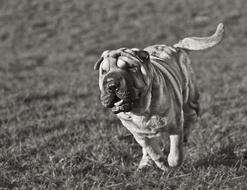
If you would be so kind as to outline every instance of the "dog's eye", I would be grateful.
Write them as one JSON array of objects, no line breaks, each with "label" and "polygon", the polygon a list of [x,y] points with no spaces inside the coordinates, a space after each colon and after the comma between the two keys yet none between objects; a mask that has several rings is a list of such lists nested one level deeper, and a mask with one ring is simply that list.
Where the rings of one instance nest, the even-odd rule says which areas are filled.
[{"label": "dog's eye", "polygon": [[136,67],[129,67],[129,70],[132,72],[137,72],[138,68]]}]

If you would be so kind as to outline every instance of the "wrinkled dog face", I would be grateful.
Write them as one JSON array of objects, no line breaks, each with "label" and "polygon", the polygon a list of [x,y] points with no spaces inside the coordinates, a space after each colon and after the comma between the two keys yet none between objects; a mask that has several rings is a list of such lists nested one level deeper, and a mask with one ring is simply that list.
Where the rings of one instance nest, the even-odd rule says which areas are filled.
[{"label": "wrinkled dog face", "polygon": [[95,69],[99,70],[99,86],[101,93],[101,102],[104,107],[111,108],[112,112],[116,114],[122,112],[127,112],[138,106],[140,101],[141,95],[148,83],[146,75],[147,75],[146,68],[149,61],[149,56],[148,52],[142,50],[136,49],[127,49],[123,48],[117,50],[105,51],[99,61],[95,65]]}]

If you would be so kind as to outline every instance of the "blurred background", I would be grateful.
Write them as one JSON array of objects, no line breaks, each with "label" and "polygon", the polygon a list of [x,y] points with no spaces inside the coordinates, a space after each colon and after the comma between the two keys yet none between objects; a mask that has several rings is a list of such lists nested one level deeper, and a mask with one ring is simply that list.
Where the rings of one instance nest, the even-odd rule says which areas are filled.
[{"label": "blurred background", "polygon": [[[240,189],[246,187],[247,148],[246,144],[247,102],[247,1],[207,0],[158,0],[154,1],[144,0],[127,0],[123,1],[103,0],[0,0],[0,188],[15,189],[37,188],[42,189],[160,189],[233,188]],[[202,113],[199,126],[192,132],[192,136],[186,148],[184,167],[177,170],[170,170],[162,175],[157,168],[142,175],[134,172],[141,157],[140,146],[130,137],[124,137],[129,133],[121,125],[117,118],[99,104],[98,73],[92,67],[104,50],[125,47],[143,48],[157,43],[171,45],[188,36],[210,36],[220,22],[224,22],[226,32],[224,40],[218,47],[202,52],[191,52],[191,57],[201,92]]]}]

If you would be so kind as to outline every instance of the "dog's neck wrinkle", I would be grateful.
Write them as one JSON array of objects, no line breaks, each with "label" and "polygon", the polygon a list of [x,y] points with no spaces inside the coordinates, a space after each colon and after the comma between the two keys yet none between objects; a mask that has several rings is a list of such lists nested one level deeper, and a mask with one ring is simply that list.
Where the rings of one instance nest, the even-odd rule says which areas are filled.
[{"label": "dog's neck wrinkle", "polygon": [[[160,71],[159,68],[155,67],[156,66],[150,63],[150,67],[152,80],[150,87],[152,88],[152,90],[149,90],[150,96],[150,103],[148,106],[149,110],[147,111],[150,113],[152,113],[152,115],[163,115],[166,113],[169,106],[168,104],[167,106],[167,101],[169,94],[167,87],[166,81],[164,77]],[[154,94],[154,93],[158,91],[160,93]],[[158,75],[154,73],[156,73],[161,73]],[[156,86],[153,84],[157,84]],[[162,98],[162,99],[160,98],[161,96]],[[155,89],[156,87],[156,90],[153,89]],[[165,96],[165,100],[164,98]],[[158,76],[160,77],[157,77]],[[161,84],[162,83],[164,84]]]},{"label": "dog's neck wrinkle", "polygon": [[[149,71],[150,76],[147,78],[150,78],[149,84],[145,84],[149,87],[146,89],[145,88],[145,92],[144,94],[141,98],[142,102],[139,103],[142,104],[143,108],[140,113],[141,115],[145,115],[147,117],[151,117],[151,111],[150,109],[152,101],[152,90],[154,82],[154,70],[153,66],[149,63],[148,68],[150,72]],[[146,105],[143,105],[144,104]]]},{"label": "dog's neck wrinkle", "polygon": [[[166,81],[163,76],[163,75],[158,68],[156,68],[154,64],[149,63],[148,66],[149,74],[148,78],[150,79],[146,89],[144,89],[144,93],[145,92],[141,97],[140,106],[142,108],[141,110],[139,109],[133,110],[133,114],[141,115],[143,116],[150,117],[154,114],[162,114],[164,113],[159,111],[162,110],[163,110],[163,108],[165,113],[167,109],[165,108],[167,107],[166,102],[164,99],[162,99],[155,94],[153,92],[158,90],[162,95],[162,97],[167,96],[167,91],[166,93],[167,86]],[[157,79],[157,73],[160,73],[159,77]],[[156,84],[160,84],[160,85],[156,86],[153,85]],[[155,88],[159,88],[160,89],[152,90]],[[161,85],[161,82],[164,83]]]},{"label": "dog's neck wrinkle", "polygon": [[[167,68],[170,68],[165,66],[166,64],[163,65],[160,61],[153,60],[152,63],[153,66],[155,67],[156,71],[160,72],[160,76],[161,74],[164,78],[164,81],[168,81],[166,83],[166,90],[168,86],[168,85],[172,87],[170,88],[174,93],[180,105],[184,104],[183,103],[183,99],[181,95],[182,90],[182,86],[181,86],[179,81],[183,80],[174,72],[170,69]],[[170,63],[168,64],[172,64],[174,63]]]},{"label": "dog's neck wrinkle", "polygon": [[[169,92],[167,89],[167,85],[163,75],[161,74],[160,70],[150,63],[148,67],[149,67],[150,75],[149,77],[150,79],[148,86],[148,88],[144,90],[145,92],[140,99],[141,99],[140,106],[141,104],[142,109],[140,110],[137,109],[132,112],[134,114],[146,117],[147,119],[153,116],[153,115],[157,115],[162,116],[167,114],[170,105],[168,105],[167,101],[170,97]],[[158,95],[153,93],[156,92],[159,91]],[[154,74],[156,73],[160,73],[160,75]],[[159,84],[155,87],[154,84]],[[152,89],[156,88],[156,90]],[[158,78],[156,77],[159,76]],[[163,83],[162,85],[160,84]]]}]

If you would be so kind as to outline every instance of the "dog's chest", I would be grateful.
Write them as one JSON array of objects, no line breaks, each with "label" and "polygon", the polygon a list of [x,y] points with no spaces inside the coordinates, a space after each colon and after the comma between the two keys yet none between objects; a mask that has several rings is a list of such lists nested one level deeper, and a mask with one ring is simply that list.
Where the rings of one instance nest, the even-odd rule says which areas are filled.
[{"label": "dog's chest", "polygon": [[133,113],[127,112],[129,113],[119,113],[118,116],[122,123],[130,132],[139,134],[147,136],[154,136],[158,135],[159,132],[166,132],[168,123],[167,117],[163,117],[156,115],[149,117],[145,116],[141,116],[135,115]]}]

